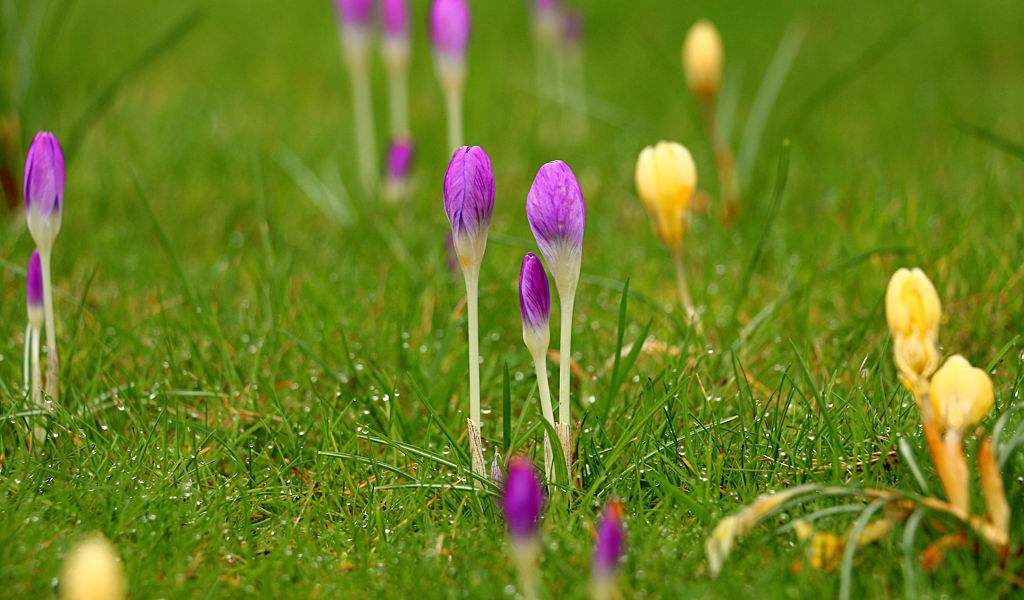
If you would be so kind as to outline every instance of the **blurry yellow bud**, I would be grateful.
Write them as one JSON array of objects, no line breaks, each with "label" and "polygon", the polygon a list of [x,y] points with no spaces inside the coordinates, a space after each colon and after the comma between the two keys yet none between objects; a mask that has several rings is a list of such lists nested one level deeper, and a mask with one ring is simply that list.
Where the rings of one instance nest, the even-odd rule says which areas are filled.
[{"label": "blurry yellow bud", "polygon": [[893,339],[895,362],[904,377],[911,383],[915,393],[924,392],[917,389],[938,367],[939,355],[936,343],[941,315],[941,304],[934,286],[924,273],[918,268],[911,270],[901,268],[893,274],[888,285],[885,299],[887,324]]},{"label": "blurry yellow bud", "polygon": [[953,355],[931,378],[930,399],[937,424],[944,431],[952,430],[961,433],[984,417],[992,408],[994,401],[993,385],[991,379],[983,370],[974,367],[961,355]]},{"label": "blurry yellow bud", "polygon": [[671,249],[679,249],[686,229],[686,211],[697,184],[696,166],[688,150],[678,143],[661,141],[654,146],[646,147],[641,153],[637,161],[635,174],[637,190],[651,216],[657,236]]},{"label": "blurry yellow bud", "polygon": [[723,44],[717,28],[709,21],[701,20],[694,24],[687,34],[682,51],[683,66],[688,86],[698,99],[707,99],[716,95],[721,83],[724,58]]},{"label": "blurry yellow bud", "polygon": [[60,585],[61,598],[65,600],[122,600],[125,596],[125,586],[122,566],[118,559],[114,546],[100,534],[81,541],[65,559]]}]

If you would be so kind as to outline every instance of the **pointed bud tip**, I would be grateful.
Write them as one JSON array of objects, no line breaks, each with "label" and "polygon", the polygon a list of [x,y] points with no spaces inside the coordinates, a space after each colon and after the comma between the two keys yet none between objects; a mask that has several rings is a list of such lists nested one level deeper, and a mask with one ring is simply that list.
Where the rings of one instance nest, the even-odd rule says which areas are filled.
[{"label": "pointed bud tip", "polygon": [[434,0],[430,14],[430,24],[431,40],[436,50],[452,58],[461,59],[464,55],[468,43],[470,31],[470,11],[466,0]]},{"label": "pointed bud tip", "polygon": [[59,214],[62,208],[65,185],[65,165],[62,150],[55,136],[49,132],[39,132],[33,140],[26,158],[24,181],[24,191],[26,214],[35,209],[44,218],[49,217],[54,212]]},{"label": "pointed bud tip", "polygon": [[552,270],[557,270],[560,265],[553,264],[566,253],[578,256],[582,246],[586,221],[586,207],[581,187],[573,171],[561,159],[542,165],[528,193],[526,207],[529,224],[542,253]]},{"label": "pointed bud tip", "polygon": [[524,327],[530,327],[537,332],[549,324],[550,312],[550,291],[546,272],[539,258],[534,253],[526,253],[522,263],[519,284],[521,315]]}]

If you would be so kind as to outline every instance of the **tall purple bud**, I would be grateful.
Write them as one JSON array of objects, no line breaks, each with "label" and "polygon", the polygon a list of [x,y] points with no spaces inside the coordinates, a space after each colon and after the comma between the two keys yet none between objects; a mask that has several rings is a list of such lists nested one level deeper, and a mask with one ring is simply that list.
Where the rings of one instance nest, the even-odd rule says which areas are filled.
[{"label": "tall purple bud", "polygon": [[471,461],[474,472],[482,476],[486,474],[482,450],[479,367],[478,296],[479,271],[486,245],[488,231],[493,211],[495,194],[493,170],[489,158],[481,147],[460,147],[454,154],[444,178],[443,194],[445,211],[451,226],[452,237],[466,285],[469,355],[470,395],[470,416],[467,422]]},{"label": "tall purple bud", "polygon": [[519,284],[521,314],[525,341],[528,347],[532,347],[539,345],[546,351],[549,341],[550,295],[547,275],[539,258],[534,253],[526,253],[522,263]]},{"label": "tall purple bud", "polygon": [[43,280],[42,270],[39,252],[36,249],[31,256],[27,270],[27,288],[26,292],[27,300],[27,308],[29,321],[32,327],[36,329],[41,329],[43,325],[44,313],[44,303]]},{"label": "tall purple bud", "polygon": [[540,250],[554,278],[560,301],[561,322],[560,331],[559,421],[556,427],[566,462],[567,473],[571,474],[572,445],[571,441],[570,386],[571,342],[572,313],[581,265],[582,244],[586,219],[586,208],[581,188],[571,169],[562,161],[556,160],[541,167],[527,196],[526,208],[528,220]]},{"label": "tall purple bud", "polygon": [[354,127],[359,175],[365,193],[375,193],[378,185],[377,162],[378,158],[376,140],[374,132],[373,102],[369,79],[372,0],[335,0],[343,56],[349,73],[352,87],[352,95]]},{"label": "tall purple bud", "polygon": [[368,27],[372,14],[372,0],[335,0],[335,5],[338,16],[343,25],[362,29]]},{"label": "tall purple bud", "polygon": [[606,505],[603,520],[598,530],[596,539],[592,573],[592,597],[596,600],[609,599],[615,597],[615,576],[623,551],[625,534],[622,521],[623,511],[622,502],[612,501]]},{"label": "tall purple bud", "polygon": [[543,493],[531,460],[522,456],[517,456],[510,460],[504,486],[502,508],[511,538],[515,543],[536,538],[539,526],[539,520],[543,505]]},{"label": "tall purple bud", "polygon": [[395,39],[407,39],[409,32],[409,8],[406,0],[382,0],[382,19],[385,37]]},{"label": "tall purple bud", "polygon": [[26,160],[24,183],[24,189],[27,225],[36,244],[45,253],[51,248],[61,226],[65,183],[65,165],[61,148],[55,136],[48,132],[40,132],[35,137],[30,147]]},{"label": "tall purple bud", "polygon": [[470,31],[470,12],[466,0],[434,0],[430,14],[430,31],[438,77],[445,95],[449,144],[451,148],[457,148],[463,145],[462,104],[466,73],[466,64],[465,57]]},{"label": "tall purple bud", "polygon": [[415,153],[415,142],[410,138],[395,138],[390,145],[388,152],[386,169],[388,177],[393,180],[401,181],[407,179],[412,166]]}]

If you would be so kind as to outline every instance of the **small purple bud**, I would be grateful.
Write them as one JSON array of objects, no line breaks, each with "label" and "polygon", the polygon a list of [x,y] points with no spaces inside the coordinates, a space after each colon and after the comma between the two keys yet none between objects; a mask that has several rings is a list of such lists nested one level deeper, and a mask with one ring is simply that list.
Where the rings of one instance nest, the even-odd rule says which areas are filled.
[{"label": "small purple bud", "polygon": [[534,253],[526,253],[522,263],[519,284],[521,313],[524,329],[528,327],[537,332],[548,326],[550,315],[550,295],[547,275],[539,258]]},{"label": "small purple bud", "polygon": [[336,9],[339,16],[343,23],[347,25],[359,28],[365,27],[369,24],[372,12],[372,4],[371,0],[335,0]]},{"label": "small purple bud", "polygon": [[461,237],[476,238],[482,231],[485,236],[493,214],[495,192],[493,170],[488,156],[482,148],[464,146],[455,151],[445,175],[443,188],[444,208],[450,222],[457,249],[461,256],[466,249],[461,247]]},{"label": "small purple bud", "polygon": [[48,132],[40,132],[35,137],[30,147],[26,160],[24,182],[24,190],[26,214],[34,210],[43,218],[49,218],[52,212],[61,214],[65,187],[65,170],[64,159],[61,148],[55,136]]},{"label": "small purple bud", "polygon": [[575,7],[567,7],[563,10],[562,17],[562,31],[565,42],[571,45],[577,44],[581,39],[583,34],[584,18],[581,10]]},{"label": "small purple bud", "polygon": [[35,309],[38,310],[42,309],[43,303],[43,282],[40,256],[37,249],[31,256],[27,270],[27,303],[29,310]]},{"label": "small purple bud", "polygon": [[382,0],[382,17],[385,35],[395,38],[404,38],[408,35],[409,15],[409,8],[406,0]]},{"label": "small purple bud", "polygon": [[411,138],[404,137],[400,137],[393,140],[388,151],[386,170],[388,177],[394,180],[405,180],[411,169],[413,163],[415,144]]},{"label": "small purple bud", "polygon": [[434,46],[437,51],[452,58],[461,59],[465,52],[469,37],[470,27],[470,13],[466,0],[434,0],[430,15],[430,22],[431,38]]},{"label": "small purple bud", "polygon": [[556,6],[555,0],[533,0],[532,4],[534,9],[538,11],[548,10]]},{"label": "small purple bud", "polygon": [[581,188],[572,170],[562,161],[556,160],[541,167],[528,193],[526,207],[529,224],[543,256],[551,269],[556,272],[556,283],[558,282],[557,273],[563,261],[570,258],[578,259],[581,251],[586,219],[586,208]]},{"label": "small purple bud", "polygon": [[512,459],[509,464],[505,482],[502,508],[504,513],[510,534],[515,538],[521,540],[529,538],[537,534],[538,522],[543,504],[543,494],[532,462],[527,458],[520,456]]},{"label": "small purple bud", "polygon": [[604,518],[599,528],[596,541],[593,568],[597,574],[609,574],[614,571],[622,554],[624,538],[624,533],[622,521],[623,505],[617,501],[612,501],[605,507]]}]

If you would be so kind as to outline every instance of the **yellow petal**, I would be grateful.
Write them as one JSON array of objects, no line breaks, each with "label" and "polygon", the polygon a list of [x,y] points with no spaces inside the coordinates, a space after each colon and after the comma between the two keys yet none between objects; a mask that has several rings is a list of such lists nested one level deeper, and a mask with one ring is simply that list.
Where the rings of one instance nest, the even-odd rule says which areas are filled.
[{"label": "yellow petal", "polygon": [[62,576],[60,582],[61,597],[65,600],[122,600],[126,594],[122,566],[118,560],[115,548],[103,535],[96,535],[79,543],[65,559]]},{"label": "yellow petal", "polygon": [[994,402],[993,384],[988,375],[980,369],[973,367],[963,356],[953,355],[932,377],[930,388],[930,398],[937,423],[942,430],[952,430],[962,432],[982,419],[990,410]]},{"label": "yellow petal", "polygon": [[686,211],[697,183],[696,166],[688,150],[680,144],[662,141],[652,147],[645,148],[639,156],[635,171],[637,191],[651,215],[656,232],[663,242],[671,248],[676,248],[681,244],[686,228]]},{"label": "yellow petal", "polygon": [[709,98],[716,94],[721,84],[724,56],[722,40],[717,29],[710,21],[702,20],[694,24],[687,34],[682,51],[682,59],[688,86],[697,98]]},{"label": "yellow petal", "polygon": [[888,285],[885,299],[887,324],[893,337],[901,336],[906,337],[914,335],[923,337],[930,336],[937,338],[941,313],[941,303],[934,286],[925,274],[918,267],[911,270],[901,268],[894,273]]}]

